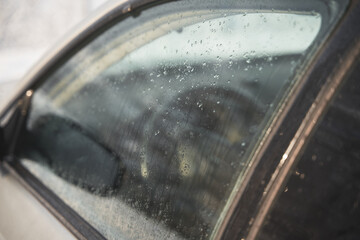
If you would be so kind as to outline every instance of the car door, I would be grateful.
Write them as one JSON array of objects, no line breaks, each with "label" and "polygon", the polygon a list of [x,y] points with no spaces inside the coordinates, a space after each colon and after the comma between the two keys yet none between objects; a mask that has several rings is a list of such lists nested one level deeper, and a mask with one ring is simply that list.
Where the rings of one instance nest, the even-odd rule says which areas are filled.
[{"label": "car door", "polygon": [[[26,80],[25,96],[17,103],[20,107],[8,113],[4,122],[4,137],[6,165],[19,175],[42,203],[78,238],[138,239],[179,238],[203,239],[220,237],[237,238],[253,234],[253,221],[262,223],[259,212],[269,201],[265,187],[272,188],[270,193],[276,194],[280,189],[271,187],[278,171],[289,172],[280,169],[287,160],[286,149],[305,121],[311,105],[324,87],[329,73],[318,73],[332,65],[342,67],[337,57],[323,62],[323,57],[336,51],[346,57],[348,49],[323,47],[327,39],[337,39],[330,34],[343,15],[347,6],[356,13],[356,4],[342,1],[305,1],[301,3],[282,1],[266,4],[261,1],[248,2],[194,1],[165,2],[133,1],[109,4],[101,16],[62,49],[37,72]],[[349,48],[353,47],[353,37],[348,35]],[[295,159],[298,152],[290,152]]]},{"label": "car door", "polygon": [[355,239],[359,237],[360,231],[358,223],[360,214],[358,206],[359,198],[359,129],[359,122],[357,117],[360,109],[358,100],[359,94],[359,57],[347,73],[343,83],[339,88],[325,113],[319,120],[318,125],[303,152],[298,158],[297,162],[289,172],[289,178],[282,188],[283,190],[277,200],[274,201],[274,206],[270,213],[265,219],[259,239]]}]

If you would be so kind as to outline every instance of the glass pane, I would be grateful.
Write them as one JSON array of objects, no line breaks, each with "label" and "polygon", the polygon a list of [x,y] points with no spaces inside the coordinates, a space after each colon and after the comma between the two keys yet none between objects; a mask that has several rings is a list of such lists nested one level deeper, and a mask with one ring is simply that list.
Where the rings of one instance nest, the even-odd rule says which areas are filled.
[{"label": "glass pane", "polygon": [[360,81],[359,61],[332,103],[308,145],[304,153],[289,180],[284,191],[275,204],[271,213],[267,218],[262,231],[258,239],[360,239],[360,210],[359,206],[360,198],[360,118]]},{"label": "glass pane", "polygon": [[295,70],[302,66],[314,42],[318,43],[325,35],[320,33],[329,27],[327,15],[316,8],[312,12],[269,10],[241,10],[241,3],[189,1],[189,5],[179,2],[160,5],[142,12],[138,17],[125,19],[89,44],[58,70],[35,92],[26,129],[23,133],[23,143],[18,152],[23,164],[47,186],[105,236],[110,239],[209,238],[219,222],[236,184],[242,178],[251,162],[251,155],[279,104],[295,81]]}]

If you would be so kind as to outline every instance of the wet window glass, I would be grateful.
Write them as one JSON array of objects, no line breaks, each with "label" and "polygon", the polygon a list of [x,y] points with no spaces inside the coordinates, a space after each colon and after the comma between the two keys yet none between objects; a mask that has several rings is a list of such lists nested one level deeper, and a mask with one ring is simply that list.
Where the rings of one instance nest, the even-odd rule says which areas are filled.
[{"label": "wet window glass", "polygon": [[299,161],[283,191],[275,204],[271,213],[267,218],[262,231],[258,239],[360,239],[360,210],[359,206],[360,200],[360,127],[360,82],[359,59],[354,69],[332,103]]},{"label": "wet window glass", "polygon": [[[317,8],[312,11],[287,11],[272,9],[265,10],[241,9],[241,3],[224,3],[213,1],[189,1],[188,5],[178,2],[160,5],[149,9],[134,17],[130,17],[111,28],[80,51],[50,77],[34,94],[26,127],[22,135],[22,144],[17,151],[23,165],[27,168],[66,203],[108,239],[138,239],[181,238],[204,239],[210,238],[226,212],[226,208],[251,162],[251,157],[272,118],[294,84],[299,69],[303,69],[315,47],[324,37],[330,23],[329,17]],[[329,5],[322,2],[317,4],[327,9]]]}]

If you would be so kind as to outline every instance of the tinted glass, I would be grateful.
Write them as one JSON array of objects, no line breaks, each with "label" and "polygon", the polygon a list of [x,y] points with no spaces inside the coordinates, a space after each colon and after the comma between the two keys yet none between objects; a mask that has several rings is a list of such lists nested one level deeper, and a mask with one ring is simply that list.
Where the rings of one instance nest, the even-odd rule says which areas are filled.
[{"label": "tinted glass", "polygon": [[251,162],[251,156],[266,130],[270,121],[296,81],[296,70],[303,69],[315,46],[321,42],[330,26],[329,9],[334,7],[334,2],[306,2],[306,10],[296,10],[296,5],[285,4],[281,7],[292,6],[292,10],[263,9],[258,2],[251,7],[238,1],[224,3],[220,1],[184,1],[160,5],[142,12],[138,17],[129,17],[106,32],[80,51],[48,79],[34,94],[26,129],[23,133],[23,144],[17,150],[23,164],[47,186],[106,237],[112,239],[209,238],[226,212],[226,204],[230,202]]},{"label": "tinted glass", "polygon": [[359,205],[360,197],[360,80],[359,62],[358,63],[333,102],[307,147],[297,166],[289,180],[284,191],[280,196],[265,223],[259,239],[360,239],[360,210]]}]

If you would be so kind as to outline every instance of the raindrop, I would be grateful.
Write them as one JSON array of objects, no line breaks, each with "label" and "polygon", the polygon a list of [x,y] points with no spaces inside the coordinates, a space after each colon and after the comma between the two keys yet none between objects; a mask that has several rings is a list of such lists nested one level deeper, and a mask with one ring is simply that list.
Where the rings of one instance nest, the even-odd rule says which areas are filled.
[{"label": "raindrop", "polygon": [[190,133],[190,138],[194,138],[194,134],[191,130]]}]

